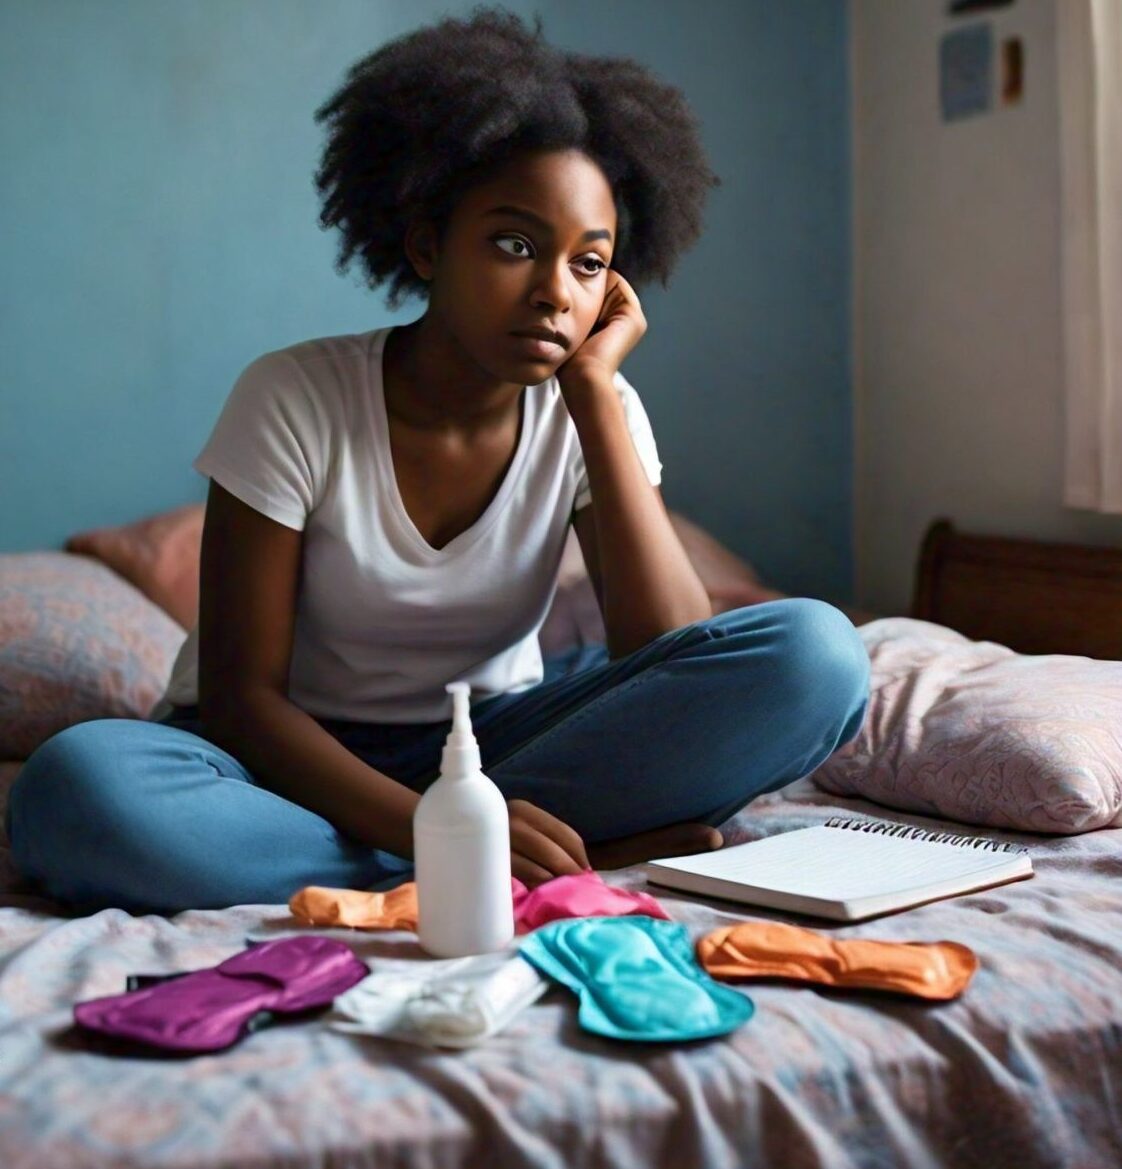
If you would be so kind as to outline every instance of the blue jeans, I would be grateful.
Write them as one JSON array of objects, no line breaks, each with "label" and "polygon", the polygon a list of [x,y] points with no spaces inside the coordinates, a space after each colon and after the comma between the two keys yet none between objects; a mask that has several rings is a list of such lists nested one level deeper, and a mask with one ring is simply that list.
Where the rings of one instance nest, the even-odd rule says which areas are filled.
[{"label": "blue jeans", "polygon": [[[488,697],[473,704],[472,719],[485,771],[509,798],[525,798],[568,823],[590,844],[687,820],[719,825],[756,797],[809,773],[860,730],[869,696],[869,658],[849,619],[822,600],[790,598],[738,609],[670,631],[625,657],[609,662],[604,646],[585,646],[548,661],[544,681],[525,691]],[[9,798],[8,828],[17,867],[52,896],[84,912],[107,906],[163,912],[247,903],[281,903],[307,884],[355,888],[386,887],[409,877],[410,861],[361,845],[317,814],[271,791],[230,754],[202,737],[191,708],[177,708],[162,721],[99,719],[69,727],[40,745],[20,771]],[[421,793],[438,774],[441,747],[451,724],[368,724],[316,719],[328,732],[371,766]]]}]

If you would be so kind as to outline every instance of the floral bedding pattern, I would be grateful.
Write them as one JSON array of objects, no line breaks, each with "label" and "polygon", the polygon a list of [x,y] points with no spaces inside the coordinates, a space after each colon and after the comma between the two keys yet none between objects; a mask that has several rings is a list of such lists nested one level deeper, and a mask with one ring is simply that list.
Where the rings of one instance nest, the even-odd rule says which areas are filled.
[{"label": "floral bedding pattern", "polygon": [[[670,1045],[621,1044],[581,1031],[571,993],[556,986],[498,1036],[476,1050],[441,1052],[330,1031],[319,1017],[265,1028],[223,1054],[169,1060],[111,1054],[68,1030],[73,1002],[122,990],[126,976],[212,966],[256,938],[299,929],[282,904],[135,917],[116,909],[74,919],[14,880],[0,857],[0,1159],[3,1169],[272,1166],[277,1169],[488,1166],[611,1167],[830,1169],[923,1166],[1103,1169],[1122,1160],[1122,829],[1058,838],[989,832],[1030,846],[1037,875],[1031,879],[845,928],[801,921],[849,937],[962,941],[977,951],[981,970],[960,1000],[935,1006],[873,992],[845,993],[774,983],[740,986],[756,1001],[756,1017],[725,1039]],[[732,843],[821,822],[835,814],[889,818],[934,829],[954,825],[829,795],[804,780],[753,803],[724,827]],[[794,918],[652,889],[672,916],[695,936],[749,917]],[[317,931],[346,937],[363,959],[422,957],[412,934]],[[612,884],[644,890],[642,872],[636,868],[605,874]],[[0,784],[9,783],[18,765],[3,766]]]},{"label": "floral bedding pattern", "polygon": [[[978,954],[982,967],[961,1000],[928,1005],[873,992],[844,993],[772,982],[740,987],[757,1003],[754,1019],[725,1039],[673,1045],[621,1044],[581,1031],[571,993],[556,986],[492,1041],[465,1052],[439,1052],[331,1031],[320,1016],[266,1028],[222,1054],[175,1060],[114,1054],[69,1029],[74,1002],[122,990],[128,974],[182,971],[214,965],[256,938],[299,929],[283,904],[135,917],[117,909],[74,918],[19,879],[0,829],[0,1169],[407,1167],[511,1166],[824,1169],[1018,1165],[1019,1169],[1097,1169],[1122,1164],[1122,827],[1058,838],[984,828],[979,833],[1028,845],[1037,871],[1033,879],[844,927],[649,888],[694,937],[750,917],[789,920],[849,937],[963,941]],[[84,717],[143,715],[160,692],[184,631],[146,597],[98,563],[68,553],[34,553],[0,558],[0,664],[39,680],[0,694],[0,757],[21,758],[52,731]],[[731,843],[818,823],[839,812],[959,832],[940,787],[930,782],[920,804],[902,812],[815,786],[808,778],[754,802],[723,827]],[[941,694],[955,679],[901,661],[916,645],[891,644],[892,621],[861,627],[872,656],[882,653],[889,695]],[[319,931],[345,937],[375,970],[380,958],[423,960],[413,934]],[[890,722],[873,704],[868,729],[889,752],[877,762],[882,803],[894,803]],[[639,868],[604,874],[623,888],[648,889]],[[0,762],[0,812],[20,765]],[[849,760],[846,774],[857,783],[865,773]],[[1075,743],[1067,758],[1091,766]]]}]

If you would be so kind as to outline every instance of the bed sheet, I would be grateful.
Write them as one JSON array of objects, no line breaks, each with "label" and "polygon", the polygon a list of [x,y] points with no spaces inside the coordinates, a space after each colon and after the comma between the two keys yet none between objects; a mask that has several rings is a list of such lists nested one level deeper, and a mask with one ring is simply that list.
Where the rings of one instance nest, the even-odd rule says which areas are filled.
[{"label": "bed sheet", "polygon": [[[242,948],[250,934],[278,935],[297,927],[284,906],[245,906],[159,918],[110,910],[74,919],[21,887],[0,850],[0,1163],[5,1169],[158,1167],[401,1167],[507,1166],[822,1169],[1016,1165],[1021,1169],[1107,1169],[1122,1161],[1122,831],[1108,828],[1079,837],[1045,838],[1005,832],[985,833],[1031,847],[1035,878],[847,927],[651,889],[693,936],[748,917],[795,921],[846,936],[965,942],[979,953],[981,968],[962,999],[928,1005],[893,996],[760,983],[740,988],[756,1002],[756,1016],[727,1038],[670,1045],[615,1042],[580,1031],[570,992],[555,986],[502,1034],[475,1050],[440,1052],[330,1031],[321,1017],[262,1029],[225,1053],[176,1059],[111,1056],[68,1030],[73,1002],[122,990],[125,976],[210,966]],[[821,822],[832,814],[869,815],[935,828],[959,826],[822,793],[804,780],[753,803],[724,827],[730,843]],[[361,957],[422,957],[412,934],[345,932]],[[647,888],[638,867],[604,875],[625,888]]]}]

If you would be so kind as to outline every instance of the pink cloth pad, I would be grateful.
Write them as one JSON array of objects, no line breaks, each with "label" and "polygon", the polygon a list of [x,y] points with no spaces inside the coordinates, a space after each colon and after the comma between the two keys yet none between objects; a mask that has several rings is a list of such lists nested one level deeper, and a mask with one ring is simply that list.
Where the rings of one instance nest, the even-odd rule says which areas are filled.
[{"label": "pink cloth pad", "polygon": [[514,910],[517,932],[525,933],[558,919],[604,916],[644,915],[670,921],[669,916],[656,899],[645,893],[621,889],[605,884],[597,871],[586,871],[581,873],[556,877],[529,891],[516,877],[512,882],[514,890]]}]

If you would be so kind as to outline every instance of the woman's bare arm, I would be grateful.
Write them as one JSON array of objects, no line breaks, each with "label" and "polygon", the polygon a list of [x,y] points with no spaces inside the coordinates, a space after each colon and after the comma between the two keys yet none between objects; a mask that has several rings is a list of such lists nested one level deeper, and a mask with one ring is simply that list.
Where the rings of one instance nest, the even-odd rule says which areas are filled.
[{"label": "woman's bare arm", "polygon": [[[618,657],[645,644],[661,633],[712,615],[712,604],[706,591],[703,600],[691,583],[680,593],[678,581],[692,577],[705,591],[670,521],[659,489],[646,482],[634,485],[636,492],[652,493],[665,519],[665,525],[634,528],[631,516],[615,514],[608,517],[607,534],[602,538],[596,517],[609,511],[608,505],[597,508],[590,504],[575,514],[573,524],[605,623],[610,657]],[[621,539],[616,533],[621,527],[625,536]],[[639,546],[639,556],[632,550]]]},{"label": "woman's bare arm", "polygon": [[712,604],[674,530],[658,489],[651,485],[632,441],[624,406],[613,382],[621,363],[646,331],[646,320],[633,287],[618,273],[610,270],[600,317],[587,338],[557,372],[560,389],[579,436],[592,497],[591,505],[577,513],[574,524],[604,618],[609,652],[613,659],[637,650],[660,634],[712,615]]},{"label": "woman's bare arm", "polygon": [[358,843],[412,858],[412,816],[420,795],[360,760],[288,698],[288,680],[302,553],[302,533],[267,518],[212,481],[208,496],[202,546],[199,629],[199,708],[204,735],[234,756],[269,789],[321,815]]}]

